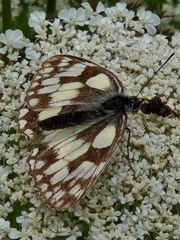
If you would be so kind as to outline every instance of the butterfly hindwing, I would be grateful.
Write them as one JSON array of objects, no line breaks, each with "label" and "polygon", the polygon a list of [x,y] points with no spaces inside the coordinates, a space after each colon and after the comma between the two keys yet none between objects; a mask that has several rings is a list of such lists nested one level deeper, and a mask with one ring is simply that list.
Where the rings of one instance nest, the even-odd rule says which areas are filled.
[{"label": "butterfly hindwing", "polygon": [[[76,133],[64,138],[64,139],[50,143],[45,148],[39,149],[35,149],[33,154],[29,157],[28,162],[31,167],[30,170],[30,174],[35,180],[35,185],[40,191],[46,202],[52,207],[56,209],[65,209],[80,200],[87,190],[97,178],[105,167],[122,137],[126,126],[126,115],[121,115],[121,118],[116,118],[110,122],[110,119],[99,121],[92,124],[88,124],[80,126]],[[74,131],[73,129],[69,129],[69,131]]]}]

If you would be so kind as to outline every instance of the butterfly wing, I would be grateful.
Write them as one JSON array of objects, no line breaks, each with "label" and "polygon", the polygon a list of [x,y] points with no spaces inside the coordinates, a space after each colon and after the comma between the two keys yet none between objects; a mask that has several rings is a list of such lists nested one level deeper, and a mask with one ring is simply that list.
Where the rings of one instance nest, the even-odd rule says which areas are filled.
[{"label": "butterfly wing", "polygon": [[[26,135],[31,138],[41,135],[42,141],[40,146],[34,149],[32,153],[27,160],[30,167],[29,174],[35,179],[35,185],[40,191],[46,202],[52,207],[58,210],[65,209],[80,200],[87,190],[97,178],[105,167],[121,139],[124,133],[126,125],[126,115],[121,113],[117,113],[104,118],[98,118],[78,125],[70,126],[58,129],[51,129],[51,125],[47,130],[40,127],[41,122],[57,116],[63,116],[73,112],[82,111],[88,111],[89,109],[96,108],[106,100],[111,97],[115,96],[123,91],[122,85],[116,76],[109,71],[87,60],[72,56],[64,55],[58,55],[44,62],[42,68],[38,70],[26,93],[25,102],[20,108],[17,121],[19,126],[19,132]],[[71,122],[71,119],[66,120]]]},{"label": "butterfly wing", "polygon": [[93,123],[86,124],[55,131],[51,131],[46,136],[50,142],[41,148],[36,148],[27,160],[30,166],[29,174],[34,178],[36,187],[40,190],[40,194],[44,197],[45,201],[52,207],[58,210],[66,209],[80,200],[87,190],[93,183],[104,169],[122,137],[126,126],[126,115],[122,115],[118,118],[103,120]]},{"label": "butterfly wing", "polygon": [[30,138],[34,137],[34,133],[37,133],[38,129],[38,122],[57,116],[65,114],[69,112],[84,111],[91,109],[93,105],[97,108],[107,99],[117,95],[123,91],[122,85],[118,78],[113,73],[98,65],[90,61],[70,55],[57,55],[44,62],[41,67],[37,72],[30,84],[30,86],[26,92],[25,103],[20,107],[19,111],[20,113],[18,119],[19,129],[19,133],[25,134]]}]

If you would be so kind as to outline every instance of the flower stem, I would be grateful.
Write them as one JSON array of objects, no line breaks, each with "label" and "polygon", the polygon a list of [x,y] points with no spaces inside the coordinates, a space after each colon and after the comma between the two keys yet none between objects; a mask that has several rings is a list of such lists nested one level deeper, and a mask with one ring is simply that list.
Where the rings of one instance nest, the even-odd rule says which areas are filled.
[{"label": "flower stem", "polygon": [[2,0],[2,13],[3,23],[3,27],[2,31],[4,32],[8,29],[11,29],[12,22],[11,19],[11,0]]}]

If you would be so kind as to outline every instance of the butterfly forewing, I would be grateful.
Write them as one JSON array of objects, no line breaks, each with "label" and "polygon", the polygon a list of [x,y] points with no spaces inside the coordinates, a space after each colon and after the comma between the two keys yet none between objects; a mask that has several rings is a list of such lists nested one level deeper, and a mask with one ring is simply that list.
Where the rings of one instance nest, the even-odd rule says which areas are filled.
[{"label": "butterfly forewing", "polygon": [[[25,102],[19,110],[20,114],[18,122],[19,122],[19,133],[25,134],[31,138],[37,130],[37,122],[43,121],[52,117],[69,113],[67,112],[86,111],[91,109],[93,105],[96,107],[100,106],[106,99],[115,96],[123,91],[123,87],[119,80],[114,74],[102,67],[90,61],[70,55],[57,55],[44,62],[41,69],[38,70],[26,93]],[[27,131],[28,128],[31,131]]]},{"label": "butterfly forewing", "polygon": [[26,93],[25,102],[19,109],[19,116],[17,120],[19,127],[19,133],[26,134],[30,139],[41,135],[41,145],[33,150],[27,161],[30,167],[29,174],[34,178],[36,187],[40,190],[40,194],[44,197],[46,202],[52,207],[59,210],[68,208],[80,199],[85,193],[102,171],[116,148],[123,135],[126,125],[126,114],[114,112],[106,115],[96,111],[107,99],[115,97],[123,92],[123,88],[117,77],[109,71],[90,61],[73,56],[67,55],[57,55],[48,60],[43,63],[42,68],[38,70]]}]

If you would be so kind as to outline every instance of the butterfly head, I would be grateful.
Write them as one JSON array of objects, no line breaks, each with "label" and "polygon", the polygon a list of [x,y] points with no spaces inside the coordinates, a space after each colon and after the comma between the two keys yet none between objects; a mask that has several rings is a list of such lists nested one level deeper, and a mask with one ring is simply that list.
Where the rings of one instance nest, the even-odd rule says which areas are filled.
[{"label": "butterfly head", "polygon": [[140,99],[135,96],[131,96],[133,97],[129,97],[129,101],[128,106],[131,110],[131,111],[135,113],[136,112],[140,109],[141,105],[142,105],[143,99]]}]

